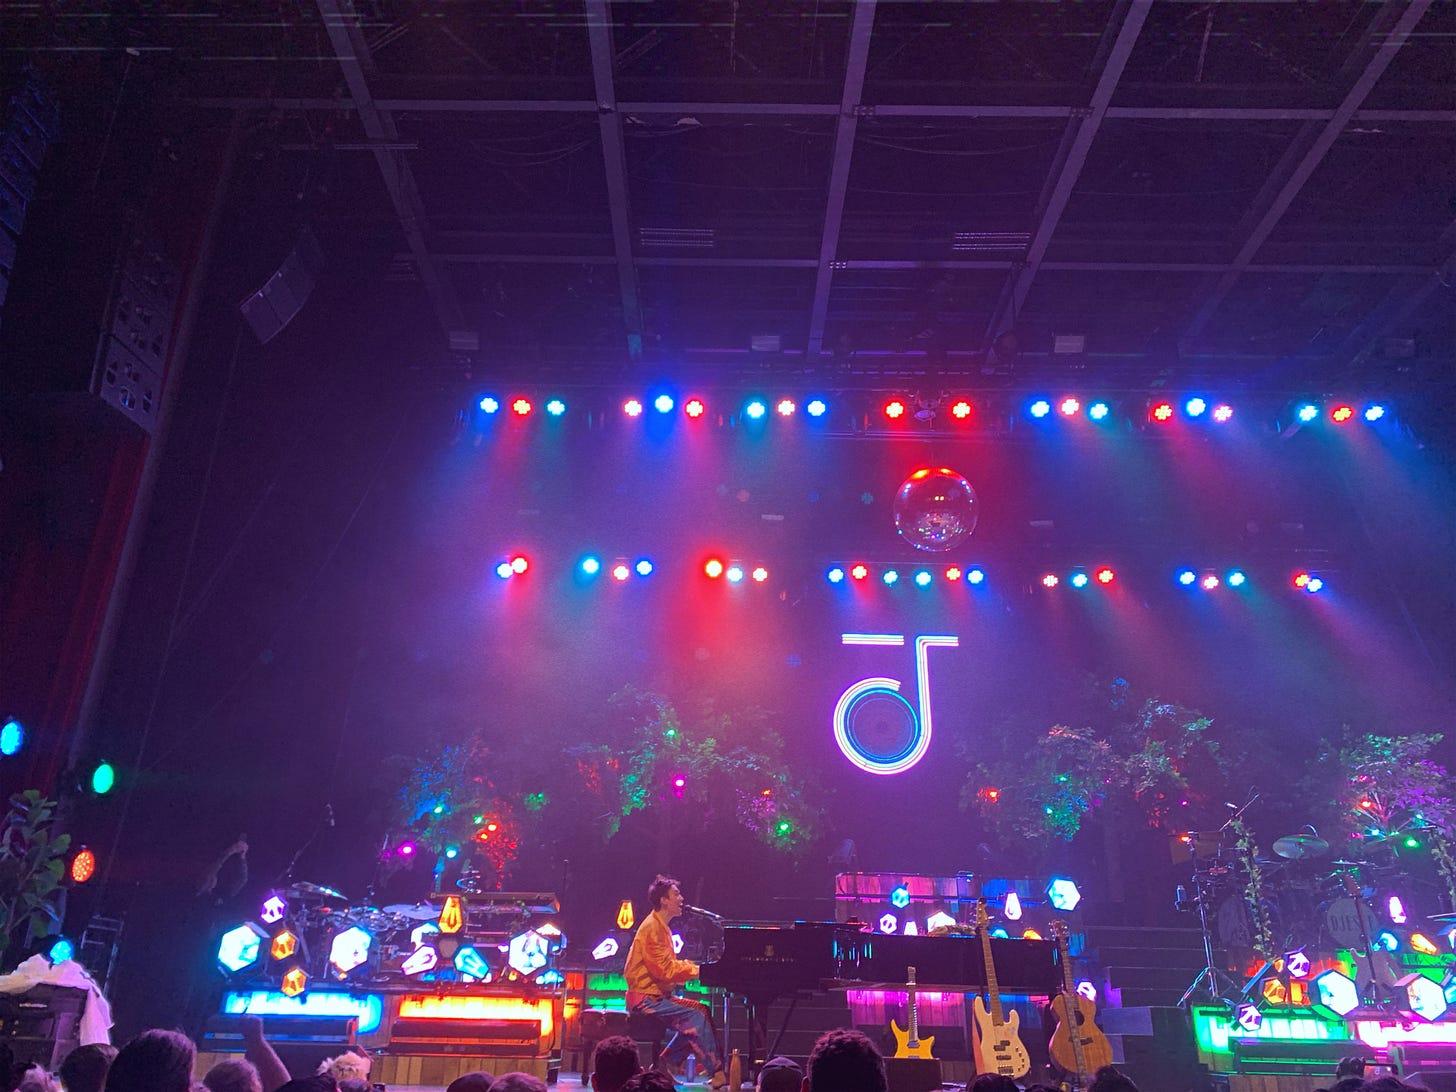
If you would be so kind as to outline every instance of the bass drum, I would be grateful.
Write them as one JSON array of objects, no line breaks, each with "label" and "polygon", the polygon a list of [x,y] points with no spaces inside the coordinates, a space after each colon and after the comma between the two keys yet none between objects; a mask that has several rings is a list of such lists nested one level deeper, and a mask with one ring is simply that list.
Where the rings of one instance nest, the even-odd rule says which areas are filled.
[{"label": "bass drum", "polygon": [[1236,895],[1229,895],[1220,900],[1217,907],[1215,924],[1221,946],[1227,950],[1246,950],[1252,948],[1252,927],[1247,907],[1243,898]]},{"label": "bass drum", "polygon": [[[1355,899],[1347,896],[1325,903],[1325,933],[1337,948],[1356,948],[1365,951],[1365,936],[1374,937],[1377,931],[1375,911],[1370,909],[1363,899]],[[1364,929],[1360,928],[1362,916],[1364,920]]]}]

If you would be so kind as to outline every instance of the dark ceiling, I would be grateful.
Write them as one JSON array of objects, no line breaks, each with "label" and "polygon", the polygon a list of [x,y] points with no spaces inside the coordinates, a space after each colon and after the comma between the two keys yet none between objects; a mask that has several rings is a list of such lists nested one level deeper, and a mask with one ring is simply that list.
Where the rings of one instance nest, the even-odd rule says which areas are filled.
[{"label": "dark ceiling", "polygon": [[[1456,258],[1456,5],[1417,0],[1375,2],[801,3],[754,0],[523,3],[283,0],[273,3],[184,3],[9,6],[6,51],[39,58],[77,95],[127,111],[186,106],[222,124],[234,108],[250,121],[249,152],[282,179],[329,180],[307,204],[307,218],[336,258],[367,243],[377,277],[419,283],[438,321],[421,342],[473,364],[520,362],[612,371],[639,361],[873,374],[921,366],[995,385],[1045,369],[1097,369],[1101,381],[1133,385],[1209,378],[1248,385],[1406,387],[1443,383],[1454,348],[1451,287]],[[1082,335],[1081,351],[1052,352],[1057,335]]]}]

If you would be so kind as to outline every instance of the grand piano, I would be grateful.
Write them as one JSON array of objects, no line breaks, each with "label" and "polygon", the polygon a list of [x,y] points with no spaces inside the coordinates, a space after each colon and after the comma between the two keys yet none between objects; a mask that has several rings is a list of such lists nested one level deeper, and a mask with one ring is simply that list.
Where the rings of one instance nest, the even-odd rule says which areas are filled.
[{"label": "grand piano", "polygon": [[[907,967],[915,966],[920,990],[971,993],[985,988],[986,978],[980,939],[972,936],[908,936],[867,932],[862,922],[798,922],[791,925],[726,925],[723,929],[722,952],[718,958],[701,964],[700,983],[742,996],[749,1003],[751,1034],[760,1017],[774,1001],[807,992],[840,989],[904,989]],[[990,944],[1000,990],[1006,994],[1051,995],[1062,981],[1053,941],[991,938]]]}]

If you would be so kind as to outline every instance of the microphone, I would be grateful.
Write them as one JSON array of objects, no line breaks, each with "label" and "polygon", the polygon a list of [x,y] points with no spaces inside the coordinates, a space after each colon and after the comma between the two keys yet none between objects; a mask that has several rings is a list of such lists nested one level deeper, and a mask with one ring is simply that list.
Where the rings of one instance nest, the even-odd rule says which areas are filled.
[{"label": "microphone", "polygon": [[331,804],[325,804],[324,813],[325,824],[331,829],[335,827],[335,821],[333,809]]},{"label": "microphone", "polygon": [[723,921],[723,916],[711,911],[697,907],[684,903],[681,909],[686,913],[691,913],[706,917],[715,921]]}]

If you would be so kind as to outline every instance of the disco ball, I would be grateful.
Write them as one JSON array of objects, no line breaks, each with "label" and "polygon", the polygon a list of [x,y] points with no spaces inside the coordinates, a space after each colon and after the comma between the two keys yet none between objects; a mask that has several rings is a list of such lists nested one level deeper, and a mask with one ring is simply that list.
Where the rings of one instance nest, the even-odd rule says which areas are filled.
[{"label": "disco ball", "polygon": [[919,549],[934,552],[950,550],[972,533],[979,517],[980,505],[975,491],[963,476],[948,468],[917,470],[900,485],[895,498],[894,515],[897,532]]}]

